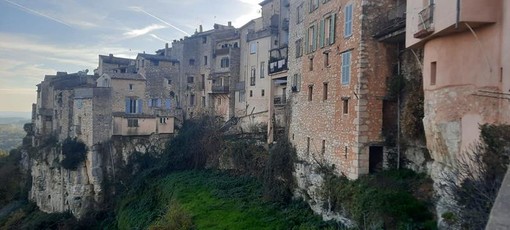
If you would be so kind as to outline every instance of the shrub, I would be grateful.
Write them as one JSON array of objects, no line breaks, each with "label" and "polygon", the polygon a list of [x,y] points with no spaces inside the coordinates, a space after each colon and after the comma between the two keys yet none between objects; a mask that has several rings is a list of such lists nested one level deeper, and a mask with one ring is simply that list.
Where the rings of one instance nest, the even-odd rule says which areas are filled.
[{"label": "shrub", "polygon": [[[483,229],[488,221],[489,215],[510,162],[509,158],[510,154],[510,125],[490,125],[486,124],[481,126],[480,142],[468,152],[461,155],[458,160],[456,167],[454,167],[452,175],[445,175],[443,179],[446,183],[448,188],[445,192],[456,201],[457,205],[450,205],[450,209],[454,212],[458,224],[471,229]],[[458,178],[464,178],[458,182]],[[450,219],[445,218],[447,222]]]},{"label": "shrub", "polygon": [[270,149],[269,159],[265,166],[263,179],[264,193],[265,198],[273,202],[288,203],[292,200],[292,192],[295,187],[295,181],[292,173],[294,170],[294,164],[296,157],[296,152],[289,142],[285,140],[278,142]]},{"label": "shrub", "polygon": [[431,182],[422,175],[417,174],[410,170],[398,170],[387,171],[377,174],[364,176],[354,181],[350,181],[345,176],[339,177],[333,174],[332,168],[322,169],[324,175],[323,196],[329,200],[328,208],[334,211],[342,213],[357,222],[360,229],[372,228],[395,229],[403,228],[422,229],[429,229],[435,226],[432,213],[428,210],[427,203],[414,197],[413,191],[422,184]]},{"label": "shrub", "polygon": [[64,156],[64,158],[60,163],[63,168],[71,170],[76,170],[79,164],[85,161],[86,157],[87,150],[87,146],[82,142],[76,139],[67,138],[63,143],[62,146],[62,153]]},{"label": "shrub", "polygon": [[184,209],[182,207],[178,202],[172,201],[164,215],[147,229],[154,230],[186,230],[194,228],[193,223],[192,217],[190,213]]}]

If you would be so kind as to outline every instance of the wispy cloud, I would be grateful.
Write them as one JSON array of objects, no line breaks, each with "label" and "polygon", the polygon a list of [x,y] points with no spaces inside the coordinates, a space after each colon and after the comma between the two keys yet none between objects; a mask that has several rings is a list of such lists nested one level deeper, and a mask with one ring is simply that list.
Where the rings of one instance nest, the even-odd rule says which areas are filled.
[{"label": "wispy cloud", "polygon": [[150,34],[150,36],[160,41],[167,43],[172,43],[170,41],[163,39],[158,36],[154,34]]},{"label": "wispy cloud", "polygon": [[183,30],[168,22],[148,12],[144,10],[140,7],[131,7],[129,8],[135,11],[140,12],[141,12],[167,25],[171,27],[188,36],[190,35],[189,33]]},{"label": "wispy cloud", "polygon": [[69,24],[61,20],[43,13],[29,8],[9,0],[3,0],[6,2],[15,6],[16,6],[24,11],[33,15],[40,16],[53,21],[69,27],[71,28],[73,27]]},{"label": "wispy cloud", "polygon": [[166,26],[161,25],[157,24],[153,24],[145,27],[141,29],[136,29],[128,31],[123,34],[124,36],[125,34],[126,38],[132,38],[144,35],[156,30],[166,28]]}]

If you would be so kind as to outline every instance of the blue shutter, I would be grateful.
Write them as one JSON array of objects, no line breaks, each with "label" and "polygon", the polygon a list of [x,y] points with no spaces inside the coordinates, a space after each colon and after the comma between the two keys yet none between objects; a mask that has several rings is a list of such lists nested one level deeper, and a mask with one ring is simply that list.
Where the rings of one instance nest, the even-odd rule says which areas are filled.
[{"label": "blue shutter", "polygon": [[152,99],[149,99],[148,102],[148,107],[153,107],[152,103]]},{"label": "blue shutter", "polygon": [[351,35],[352,33],[352,16],[353,6],[352,4],[345,7],[345,13],[344,36],[347,37]]},{"label": "blue shutter", "polygon": [[128,114],[130,110],[129,111],[130,107],[130,99],[128,98],[126,98],[125,101],[126,102],[125,113]]},{"label": "blue shutter", "polygon": [[[324,47],[325,35],[324,37],[325,33],[325,22],[323,18],[320,22],[319,27],[319,45],[322,49]],[[327,45],[329,45],[328,43]]]},{"label": "blue shutter", "polygon": [[165,99],[165,105],[166,109],[170,110],[171,108],[171,99]]},{"label": "blue shutter", "polygon": [[161,108],[161,106],[162,102],[160,98],[158,98],[157,101],[157,107],[160,108]]},{"label": "blue shutter", "polygon": [[143,103],[142,99],[138,99],[138,104],[137,102],[138,106],[138,113],[141,114],[142,114],[143,110]]}]

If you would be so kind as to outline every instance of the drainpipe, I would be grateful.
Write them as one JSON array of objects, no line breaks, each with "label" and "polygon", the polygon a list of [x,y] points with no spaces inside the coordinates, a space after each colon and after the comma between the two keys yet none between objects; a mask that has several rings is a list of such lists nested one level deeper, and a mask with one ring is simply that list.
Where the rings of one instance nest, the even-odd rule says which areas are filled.
[{"label": "drainpipe", "polygon": [[[401,114],[400,104],[401,90],[399,90],[397,97],[397,169],[400,169],[400,158],[401,154],[400,149],[400,112]],[[400,76],[401,74],[401,69],[400,50],[400,44],[398,44],[397,47],[397,61],[398,59],[397,68],[397,75]]]}]

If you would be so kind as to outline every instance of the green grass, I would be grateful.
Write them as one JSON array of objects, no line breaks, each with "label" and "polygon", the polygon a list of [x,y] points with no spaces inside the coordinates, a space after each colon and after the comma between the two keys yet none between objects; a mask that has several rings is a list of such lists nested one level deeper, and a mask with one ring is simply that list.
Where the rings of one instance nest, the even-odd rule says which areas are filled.
[{"label": "green grass", "polygon": [[141,229],[156,223],[159,218],[165,215],[171,205],[177,203],[192,216],[193,223],[196,229],[318,229],[335,226],[330,223],[323,222],[320,217],[314,215],[304,202],[295,201],[289,205],[284,206],[264,201],[262,197],[262,185],[255,179],[248,177],[233,176],[226,173],[211,171],[186,171],[171,174],[164,178],[154,180],[142,191],[129,195],[122,200],[118,210],[117,225],[120,229]]}]

